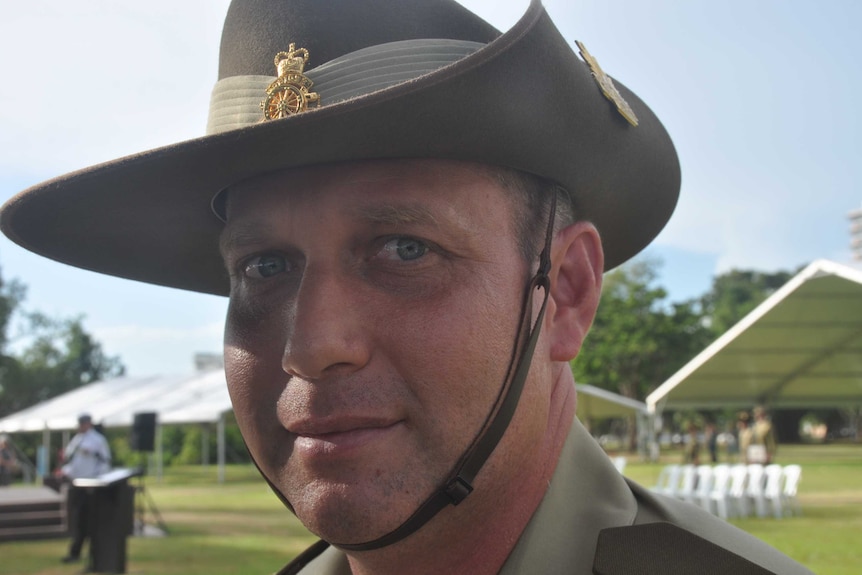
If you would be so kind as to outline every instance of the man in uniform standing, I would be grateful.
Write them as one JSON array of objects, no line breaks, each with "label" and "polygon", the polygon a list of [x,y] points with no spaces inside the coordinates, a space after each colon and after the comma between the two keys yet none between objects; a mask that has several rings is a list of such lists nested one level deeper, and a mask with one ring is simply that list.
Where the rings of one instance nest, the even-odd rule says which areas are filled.
[{"label": "man in uniform standing", "polygon": [[498,573],[808,573],[804,568],[759,541],[690,505],[660,498],[623,478],[575,417],[576,393],[569,362],[580,350],[598,306],[603,272],[634,256],[657,235],[673,212],[681,182],[676,152],[660,121],[635,94],[608,77],[588,50],[563,38],[537,0],[511,30],[502,34],[452,0],[235,0],[228,13],[222,38],[219,80],[213,90],[207,137],[109,163],[29,190],[8,203],[0,216],[3,231],[23,245],[71,264],[135,279],[231,297],[224,338],[227,381],[240,429],[261,472],[279,497],[321,541],[284,568],[283,573],[351,574]]},{"label": "man in uniform standing", "polygon": [[753,410],[754,420],[754,424],[751,431],[751,443],[749,447],[749,451],[755,450],[758,455],[748,457],[753,462],[767,464],[773,463],[777,448],[777,440],[773,425],[763,406],[756,406]]}]

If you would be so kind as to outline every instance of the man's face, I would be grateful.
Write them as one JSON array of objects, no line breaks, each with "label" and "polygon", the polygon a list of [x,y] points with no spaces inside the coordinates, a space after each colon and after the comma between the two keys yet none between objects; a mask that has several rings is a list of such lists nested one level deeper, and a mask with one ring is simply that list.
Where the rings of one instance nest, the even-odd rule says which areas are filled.
[{"label": "man's face", "polygon": [[[468,164],[427,160],[349,164],[287,172],[246,182],[231,189],[221,250],[232,279],[225,340],[226,372],[236,416],[248,446],[264,474],[293,505],[298,516],[311,530],[330,541],[359,542],[375,538],[398,526],[437,488],[478,432],[502,384],[512,349],[529,269],[517,250],[512,224],[514,200],[481,169]],[[502,475],[527,462],[544,429],[540,414],[547,411],[547,391],[527,391],[510,430],[483,472],[485,478]],[[493,495],[495,480],[478,478],[491,486],[484,492]]]}]

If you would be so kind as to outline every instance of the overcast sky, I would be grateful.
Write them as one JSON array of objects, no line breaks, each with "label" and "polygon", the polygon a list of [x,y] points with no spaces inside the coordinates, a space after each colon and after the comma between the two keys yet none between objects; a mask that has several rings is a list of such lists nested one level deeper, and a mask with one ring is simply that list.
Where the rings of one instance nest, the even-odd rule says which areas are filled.
[{"label": "overcast sky", "polygon": [[[857,28],[862,18],[862,3],[855,0],[686,0],[548,0],[544,3],[567,40],[582,40],[606,71],[635,91],[663,121],[677,146],[683,170],[683,186],[676,215],[648,252],[664,260],[661,281],[677,301],[708,290],[713,275],[732,268],[790,269],[822,257],[849,264],[847,211],[862,207],[862,115],[857,108],[862,90],[862,44]],[[228,0],[76,0],[32,0],[4,4],[0,31],[0,202],[42,180],[102,161],[203,135],[209,96],[216,75],[218,42]],[[191,372],[194,351],[219,352],[226,301],[218,298],[120,280],[75,269],[32,255],[3,238],[0,242],[0,268],[4,278],[18,278],[29,286],[28,307],[59,316],[85,315],[85,327],[96,335],[109,353],[120,355],[133,375]],[[501,29],[509,28],[526,9],[527,0],[463,0],[464,4]]]}]

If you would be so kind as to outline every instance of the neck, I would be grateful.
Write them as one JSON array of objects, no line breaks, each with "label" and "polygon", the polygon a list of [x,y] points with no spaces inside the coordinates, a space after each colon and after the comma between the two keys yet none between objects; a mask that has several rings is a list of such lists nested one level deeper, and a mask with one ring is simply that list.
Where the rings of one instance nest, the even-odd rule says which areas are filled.
[{"label": "neck", "polygon": [[[567,364],[554,364],[552,388],[547,407],[545,427],[540,439],[528,456],[515,461],[493,455],[477,478],[476,490],[461,505],[445,509],[433,520],[408,538],[396,544],[373,551],[347,553],[353,575],[379,575],[411,573],[416,575],[446,573],[470,573],[474,575],[491,575],[499,572],[542,499],[552,476],[573,420],[576,404],[573,378]],[[490,480],[494,477],[505,478],[505,485],[493,485]]]}]

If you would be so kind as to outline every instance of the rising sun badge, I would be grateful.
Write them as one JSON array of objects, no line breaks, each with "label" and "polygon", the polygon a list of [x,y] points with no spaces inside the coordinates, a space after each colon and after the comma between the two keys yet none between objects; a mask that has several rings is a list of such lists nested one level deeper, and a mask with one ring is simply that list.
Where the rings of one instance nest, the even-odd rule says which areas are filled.
[{"label": "rising sun badge", "polygon": [[618,91],[611,78],[602,69],[599,65],[597,60],[591,55],[580,41],[575,41],[578,47],[581,55],[589,67],[594,78],[598,84],[604,96],[613,103],[620,114],[633,126],[638,126],[638,120],[633,110]]}]

